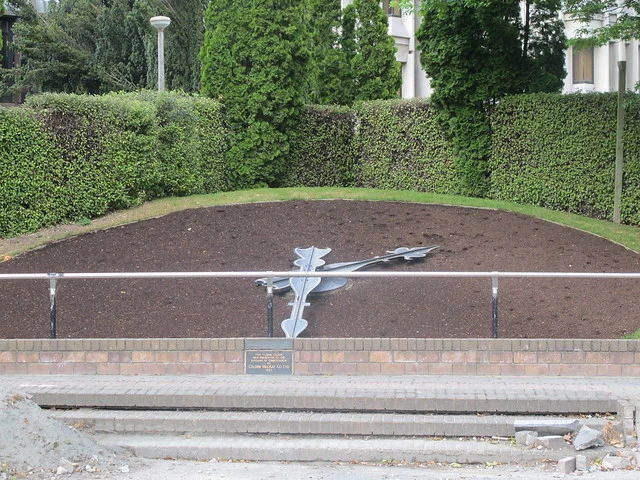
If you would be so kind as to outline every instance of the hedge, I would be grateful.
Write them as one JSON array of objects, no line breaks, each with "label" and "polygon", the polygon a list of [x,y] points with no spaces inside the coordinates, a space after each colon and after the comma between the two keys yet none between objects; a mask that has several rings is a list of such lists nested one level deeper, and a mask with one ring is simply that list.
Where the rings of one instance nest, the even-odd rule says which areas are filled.
[{"label": "hedge", "polygon": [[[214,192],[228,189],[232,175],[224,159],[229,148],[221,103],[214,100],[175,93],[140,92],[94,96],[50,94],[30,97],[25,108],[0,108],[0,237],[13,236],[63,222],[96,217],[115,209],[126,208],[156,197]],[[495,107],[492,116],[492,153],[487,174],[490,181],[488,197],[568,211],[597,218],[612,218],[615,153],[616,94],[565,95],[537,94],[508,97]],[[350,108],[307,106],[295,131],[290,132],[286,173],[278,179],[277,186],[346,186],[423,191],[450,194],[460,191],[460,175],[455,166],[453,148],[438,128],[425,100],[361,102]],[[626,95],[625,170],[622,204],[622,222],[640,226],[640,95]]]},{"label": "hedge", "polygon": [[372,188],[410,190],[447,194],[456,193],[459,188],[459,181],[455,172],[452,147],[438,128],[425,100],[412,100],[410,101],[380,101],[357,104],[354,108],[357,121],[355,141],[357,152],[353,175],[355,186]]},{"label": "hedge", "polygon": [[[491,118],[493,131],[492,154],[489,167],[491,185],[489,194],[491,198],[561,210],[601,219],[612,219],[613,213],[617,102],[616,94],[563,94],[520,95],[507,98],[497,106]],[[621,216],[623,223],[640,225],[640,103],[637,95],[628,94],[626,105],[626,122],[624,134],[624,174]]]},{"label": "hedge", "polygon": [[205,98],[195,98],[173,93],[158,94],[143,92],[132,94],[112,94],[101,96],[50,94],[29,97],[25,108],[2,109],[0,145],[0,174],[13,179],[13,186],[2,190],[2,214],[0,218],[0,237],[11,236],[63,222],[97,217],[115,209],[127,208],[156,197],[214,192],[226,189],[227,172],[224,157],[227,146],[219,103]]},{"label": "hedge", "polygon": [[280,185],[289,187],[352,186],[354,181],[353,172],[356,155],[354,144],[355,117],[352,110],[346,107],[329,107],[307,106],[301,116],[299,125],[290,137],[290,147],[285,175],[280,179]]},{"label": "hedge", "polygon": [[65,195],[56,178],[63,169],[62,154],[56,145],[53,137],[30,110],[13,108],[0,110],[0,233],[1,237],[14,236],[24,232],[34,231],[45,225],[53,225],[62,221],[65,215],[58,208],[64,201]]}]

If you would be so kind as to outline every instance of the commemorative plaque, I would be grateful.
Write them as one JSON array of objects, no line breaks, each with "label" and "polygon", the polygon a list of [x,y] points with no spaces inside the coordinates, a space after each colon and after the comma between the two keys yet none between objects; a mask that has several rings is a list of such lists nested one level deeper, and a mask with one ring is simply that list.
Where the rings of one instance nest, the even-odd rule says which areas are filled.
[{"label": "commemorative plaque", "polygon": [[293,365],[292,345],[292,341],[275,339],[273,340],[247,340],[245,354],[245,374],[280,375],[291,375],[293,372],[292,363]]}]

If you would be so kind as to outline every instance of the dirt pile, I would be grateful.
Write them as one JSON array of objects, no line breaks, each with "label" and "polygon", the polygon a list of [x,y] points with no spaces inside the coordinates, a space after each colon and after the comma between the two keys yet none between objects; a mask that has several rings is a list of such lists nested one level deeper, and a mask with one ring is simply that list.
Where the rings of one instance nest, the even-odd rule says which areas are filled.
[{"label": "dirt pile", "polygon": [[0,478],[20,478],[26,475],[33,479],[49,479],[72,473],[84,473],[96,477],[102,473],[127,471],[131,458],[123,452],[111,450],[97,444],[90,436],[49,417],[38,405],[28,399],[26,395],[17,392],[0,389]]}]

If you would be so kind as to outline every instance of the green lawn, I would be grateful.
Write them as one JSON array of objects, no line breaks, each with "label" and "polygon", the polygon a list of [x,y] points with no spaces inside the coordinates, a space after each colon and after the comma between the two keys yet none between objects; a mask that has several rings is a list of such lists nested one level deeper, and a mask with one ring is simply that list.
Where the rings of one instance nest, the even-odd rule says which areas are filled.
[{"label": "green lawn", "polygon": [[84,221],[74,225],[60,226],[23,236],[26,240],[22,242],[20,237],[11,241],[11,245],[3,245],[8,240],[0,240],[0,253],[15,255],[49,242],[92,231],[151,218],[186,209],[227,204],[297,200],[340,199],[352,199],[374,201],[397,201],[462,206],[496,209],[521,213],[592,233],[609,239],[637,252],[640,252],[640,228],[547,209],[539,207],[475,198],[405,191],[347,188],[324,188],[313,188],[257,189],[196,196],[167,198],[148,202],[137,208],[116,212],[92,221]]}]

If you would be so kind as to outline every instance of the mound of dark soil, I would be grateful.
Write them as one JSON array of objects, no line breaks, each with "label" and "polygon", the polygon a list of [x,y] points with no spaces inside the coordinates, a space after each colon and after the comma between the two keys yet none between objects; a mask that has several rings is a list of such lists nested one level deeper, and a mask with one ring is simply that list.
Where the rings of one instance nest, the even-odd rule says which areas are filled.
[{"label": "mound of dark soil", "polygon": [[[395,260],[370,268],[380,270],[432,271],[639,272],[640,255],[597,236],[519,214],[493,210],[407,203],[330,200],[326,201],[300,201],[222,206],[189,210],[65,240],[0,263],[0,273],[190,271],[274,271],[296,269],[294,248],[314,246],[333,249],[324,259],[328,263],[353,261],[381,255],[398,247],[440,246],[425,258],[411,261]],[[258,337],[266,335],[266,293],[249,278],[231,279],[60,280],[58,291],[58,337],[85,338],[112,337]],[[491,280],[487,278],[363,278],[351,280],[346,287],[328,293],[311,295],[303,315],[310,323],[301,336],[321,337],[491,337]],[[636,280],[505,278],[499,282],[499,336],[530,338],[617,338],[640,328],[640,283]],[[3,281],[0,293],[0,338],[47,338],[49,334],[49,300],[47,280]],[[283,336],[279,322],[289,316],[292,292],[274,298],[275,336]]]}]

